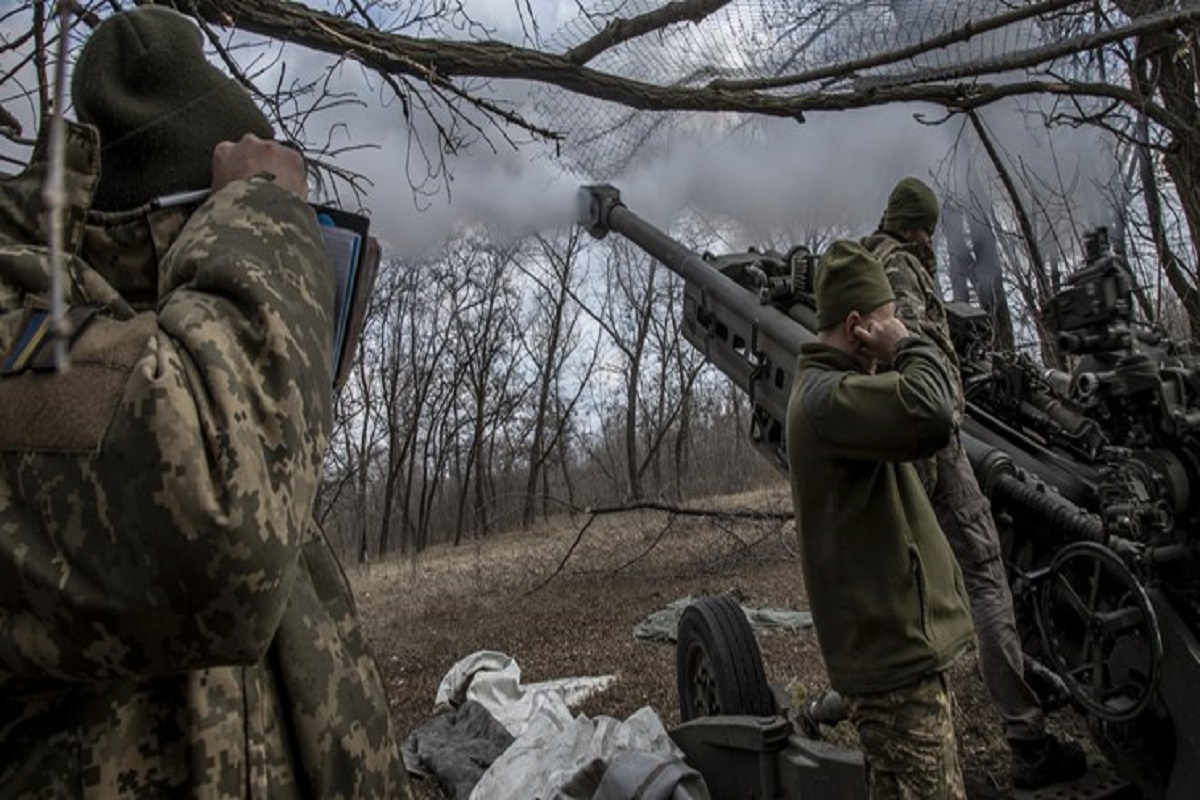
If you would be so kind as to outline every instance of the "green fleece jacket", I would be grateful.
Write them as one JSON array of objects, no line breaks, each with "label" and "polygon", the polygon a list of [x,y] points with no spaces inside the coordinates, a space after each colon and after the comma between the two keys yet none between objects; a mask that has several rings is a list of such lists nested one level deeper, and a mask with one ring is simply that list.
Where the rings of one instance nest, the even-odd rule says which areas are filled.
[{"label": "green fleece jacket", "polygon": [[832,686],[845,694],[861,694],[892,690],[947,667],[972,641],[972,629],[961,573],[910,461],[933,454],[948,441],[953,425],[954,397],[951,381],[934,345],[922,337],[909,337],[899,342],[890,373],[866,374],[848,354],[821,343],[803,344],[788,408],[787,447],[805,587]]}]

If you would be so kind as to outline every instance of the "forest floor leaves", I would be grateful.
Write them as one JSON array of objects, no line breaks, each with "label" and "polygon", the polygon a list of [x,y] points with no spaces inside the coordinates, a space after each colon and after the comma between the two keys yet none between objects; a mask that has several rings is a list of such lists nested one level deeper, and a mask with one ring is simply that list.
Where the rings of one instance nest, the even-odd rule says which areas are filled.
[{"label": "forest floor leaves", "polygon": [[[577,709],[591,716],[608,715],[622,720],[644,705],[652,706],[668,728],[679,722],[674,646],[635,640],[634,624],[680,597],[733,593],[745,606],[808,609],[791,526],[776,519],[754,519],[754,513],[788,511],[791,503],[785,488],[686,504],[714,509],[716,516],[672,516],[661,511],[640,510],[597,517],[580,538],[587,514],[554,518],[530,532],[503,534],[349,570],[360,610],[386,682],[396,730],[401,739],[432,716],[436,690],[443,676],[458,660],[478,650],[500,651],[517,659],[524,683],[571,676],[615,674],[613,685]],[[999,722],[983,690],[973,652],[956,662],[950,674],[956,700],[955,720],[962,764],[972,800],[1009,796],[1008,757]],[[781,685],[797,700],[818,695],[828,684],[813,630],[758,634],[768,681]],[[1083,738],[1082,721],[1068,709],[1051,717],[1052,729]],[[434,783],[416,782],[418,798],[446,797]],[[830,734],[836,742],[854,744],[854,730],[846,723]]]}]

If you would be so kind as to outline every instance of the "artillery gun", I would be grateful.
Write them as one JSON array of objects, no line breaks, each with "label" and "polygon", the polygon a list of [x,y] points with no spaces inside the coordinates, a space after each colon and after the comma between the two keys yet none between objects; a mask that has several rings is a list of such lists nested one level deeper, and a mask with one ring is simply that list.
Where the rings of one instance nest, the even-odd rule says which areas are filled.
[{"label": "artillery gun", "polygon": [[[1092,737],[1122,776],[1146,798],[1176,800],[1200,795],[1200,355],[1134,319],[1133,277],[1100,228],[1086,236],[1086,262],[1042,310],[1056,347],[1075,366],[1047,371],[1026,355],[992,351],[989,315],[963,303],[948,303],[947,309],[967,400],[962,442],[997,517],[1031,675],[1045,675],[1086,717]],[[752,408],[751,441],[779,470],[787,472],[784,428],[789,394],[801,343],[814,340],[817,328],[813,292],[817,256],[804,248],[715,256],[693,252],[623,206],[615,187],[597,184],[581,189],[581,222],[597,239],[615,231],[684,279],[684,337],[750,397]],[[677,666],[683,724],[671,733],[693,762],[739,797],[861,797],[861,761],[842,749],[820,749],[782,698],[769,697],[756,645],[735,613],[712,598],[689,610],[681,624]],[[1093,787],[1087,797],[1114,796]]]}]

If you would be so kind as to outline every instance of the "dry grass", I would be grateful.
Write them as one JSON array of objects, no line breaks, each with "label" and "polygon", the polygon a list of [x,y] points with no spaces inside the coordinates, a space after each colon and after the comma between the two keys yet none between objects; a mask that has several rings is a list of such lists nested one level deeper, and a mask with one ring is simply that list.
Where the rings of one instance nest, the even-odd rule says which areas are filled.
[{"label": "dry grass", "polygon": [[[807,609],[799,565],[785,524],[734,517],[674,517],[659,512],[641,511],[597,517],[581,539],[577,536],[587,517],[559,518],[534,531],[506,535],[454,548],[436,547],[411,560],[395,560],[351,572],[359,604],[388,686],[393,719],[402,737],[430,717],[437,685],[450,666],[475,650],[497,650],[513,656],[521,666],[523,680],[536,681],[575,675],[617,674],[613,687],[582,707],[583,713],[624,718],[645,704],[654,708],[668,728],[679,721],[673,646],[635,641],[631,630],[638,621],[680,596],[735,592],[746,605]],[[957,663],[951,674],[958,704],[956,724],[963,764],[973,798],[1008,795],[1007,752],[998,723],[978,679],[973,655]],[[781,684],[797,699],[813,696],[827,685],[814,634],[808,631],[775,633],[758,637],[769,681]],[[790,498],[784,488],[714,500],[707,508],[777,512],[790,510]],[[417,787],[419,798],[444,798],[437,786],[426,783]],[[1053,722],[1079,731],[1079,720],[1064,714]],[[853,742],[853,731],[843,724],[836,735],[843,742]],[[578,538],[578,542],[561,572],[554,574]]]}]

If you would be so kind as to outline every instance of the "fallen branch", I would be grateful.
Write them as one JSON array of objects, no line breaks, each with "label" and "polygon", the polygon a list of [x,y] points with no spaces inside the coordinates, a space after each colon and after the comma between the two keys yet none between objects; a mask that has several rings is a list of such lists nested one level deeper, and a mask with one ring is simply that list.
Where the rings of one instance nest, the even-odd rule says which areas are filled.
[{"label": "fallen branch", "polygon": [[[594,521],[601,516],[645,510],[654,510],[670,514],[673,520],[675,516],[731,518],[765,521],[775,520],[782,521],[791,520],[795,515],[790,511],[770,511],[758,509],[740,509],[722,510],[685,507],[659,501],[648,501],[627,502],[619,505],[588,508],[573,507],[571,511],[578,511],[588,514],[588,518],[578,531],[575,538],[555,569],[540,583],[526,592],[526,596],[534,594],[549,585],[563,570]],[[667,524],[646,552],[654,548],[663,537],[671,524]],[[644,557],[644,553],[633,560]],[[631,561],[619,568],[625,568]]]}]

